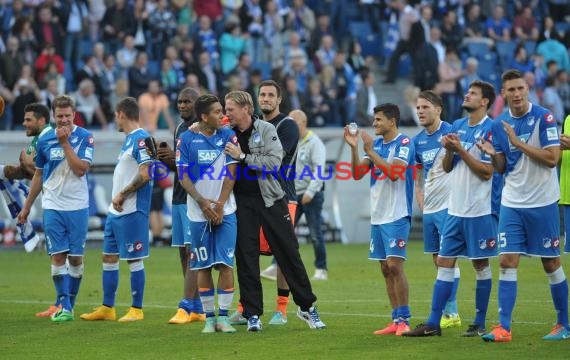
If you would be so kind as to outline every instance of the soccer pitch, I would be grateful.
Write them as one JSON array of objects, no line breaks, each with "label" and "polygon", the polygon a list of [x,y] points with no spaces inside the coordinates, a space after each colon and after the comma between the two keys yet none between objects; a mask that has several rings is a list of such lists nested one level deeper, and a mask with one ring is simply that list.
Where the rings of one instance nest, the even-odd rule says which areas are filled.
[{"label": "soccer pitch", "polygon": [[[460,261],[462,277],[458,294],[459,309],[463,324],[460,329],[444,329],[442,337],[419,338],[401,338],[393,336],[375,336],[371,333],[389,322],[390,309],[378,263],[367,260],[368,245],[328,244],[329,281],[312,283],[319,299],[317,303],[322,320],[327,324],[327,330],[312,330],[295,316],[296,307],[291,300],[288,308],[289,322],[284,326],[267,326],[274,307],[275,282],[263,280],[266,313],[262,318],[264,325],[262,333],[248,333],[244,326],[238,326],[235,334],[200,334],[203,324],[171,325],[166,323],[174,313],[182,292],[182,281],[177,248],[153,248],[145,264],[147,279],[144,304],[145,320],[137,323],[87,322],[79,319],[79,315],[99,305],[102,299],[100,249],[91,247],[86,251],[85,274],[75,310],[76,321],[55,325],[48,319],[35,317],[34,313],[45,309],[55,298],[49,267],[49,258],[42,252],[27,254],[22,251],[0,250],[0,358],[5,359],[223,359],[445,359],[569,359],[570,342],[547,342],[540,339],[551,329],[555,319],[548,283],[539,260],[526,258],[521,261],[517,304],[513,317],[513,341],[509,343],[485,343],[478,338],[463,338],[458,335],[467,328],[474,315],[475,274],[469,261]],[[423,255],[421,241],[410,242],[406,271],[409,283],[413,326],[426,320],[430,308],[432,288],[436,273],[430,255]],[[117,315],[122,316],[130,304],[130,285],[127,265],[122,262],[117,304]],[[487,329],[498,322],[496,295],[498,274],[497,259],[491,262],[493,274],[493,290],[487,318]],[[313,254],[311,245],[301,245],[301,251],[311,277],[313,271]],[[269,258],[262,256],[262,268],[269,264]]]}]

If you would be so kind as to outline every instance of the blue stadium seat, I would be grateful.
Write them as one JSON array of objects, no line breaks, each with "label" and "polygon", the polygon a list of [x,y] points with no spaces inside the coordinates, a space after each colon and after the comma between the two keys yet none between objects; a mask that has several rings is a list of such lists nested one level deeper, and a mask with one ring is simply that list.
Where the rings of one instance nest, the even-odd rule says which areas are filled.
[{"label": "blue stadium seat", "polygon": [[147,66],[149,74],[151,77],[155,77],[159,75],[160,73],[160,62],[156,60],[149,60]]},{"label": "blue stadium seat", "polygon": [[537,44],[536,42],[531,40],[528,40],[524,42],[524,46],[528,56],[530,56],[534,54],[536,49]]},{"label": "blue stadium seat", "polygon": [[367,35],[372,33],[372,29],[369,23],[370,22],[356,21],[353,21],[349,22],[349,31],[350,33],[353,38],[357,38],[363,36],[367,36]]},{"label": "blue stadium seat", "polygon": [[262,77],[262,79],[269,79],[271,74],[271,64],[267,62],[257,62],[252,64],[251,68],[254,69],[261,71]]},{"label": "blue stadium seat", "polygon": [[398,65],[398,77],[408,77],[411,72],[412,68],[412,64],[410,56],[408,54],[404,54],[400,59]]},{"label": "blue stadium seat", "polygon": [[497,68],[499,64],[498,60],[498,56],[494,53],[490,52],[480,57],[478,57],[479,64],[478,69],[479,67],[479,71],[483,71],[489,73],[493,73],[497,72]]},{"label": "blue stadium seat", "polygon": [[511,63],[514,56],[514,52],[517,44],[513,41],[504,42],[506,41],[498,41],[496,44],[496,49],[499,56],[500,63],[503,70],[507,68]]},{"label": "blue stadium seat", "polygon": [[469,54],[470,55],[480,59],[490,52],[490,50],[487,44],[483,43],[473,42],[471,42],[467,44],[467,50]]},{"label": "blue stadium seat", "polygon": [[383,50],[384,48],[382,38],[380,34],[371,33],[365,36],[360,36],[358,37],[362,50],[362,54],[364,57],[369,56],[373,56],[379,59],[383,54]]},{"label": "blue stadium seat", "polygon": [[570,31],[570,23],[562,21],[563,22],[556,22],[555,24],[555,28],[561,36],[565,36],[563,35],[567,32]]}]

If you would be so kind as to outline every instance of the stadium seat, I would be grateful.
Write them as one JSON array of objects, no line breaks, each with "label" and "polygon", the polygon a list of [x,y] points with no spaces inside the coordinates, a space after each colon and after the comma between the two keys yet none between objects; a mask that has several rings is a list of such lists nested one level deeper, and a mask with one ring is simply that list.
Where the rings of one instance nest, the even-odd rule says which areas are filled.
[{"label": "stadium seat", "polygon": [[516,43],[512,41],[498,41],[496,44],[496,49],[499,56],[500,63],[503,70],[507,68],[511,63],[513,59],[516,46]]},{"label": "stadium seat", "polygon": [[370,22],[356,21],[351,21],[349,24],[349,31],[352,37],[355,38],[366,36],[372,33],[372,29],[369,23]]},{"label": "stadium seat", "polygon": [[560,35],[563,36],[566,32],[570,31],[570,23],[562,21],[560,22],[556,22],[555,24],[555,28]]},{"label": "stadium seat", "polygon": [[358,37],[362,50],[362,56],[366,57],[367,56],[373,56],[379,59],[383,54],[383,44],[381,34],[377,34],[371,33],[365,36],[360,36]]},{"label": "stadium seat", "polygon": [[153,60],[149,60],[147,66],[149,74],[151,77],[155,77],[159,75],[160,73],[160,65],[159,61]]},{"label": "stadium seat", "polygon": [[484,56],[490,52],[490,50],[487,44],[486,43],[478,42],[471,42],[467,43],[467,50],[469,54],[470,55],[475,57],[481,60]]},{"label": "stadium seat", "polygon": [[536,48],[537,44],[536,42],[531,40],[528,40],[524,42],[524,46],[528,56],[530,57],[530,56],[534,55]]},{"label": "stadium seat", "polygon": [[264,79],[270,78],[271,72],[271,64],[267,62],[255,62],[251,67],[252,69],[256,69],[260,71],[261,71],[262,77]]},{"label": "stadium seat", "polygon": [[497,68],[499,64],[497,55],[494,53],[490,52],[480,57],[478,57],[479,64],[478,68],[480,73],[481,72],[490,73],[495,73],[497,72]]}]

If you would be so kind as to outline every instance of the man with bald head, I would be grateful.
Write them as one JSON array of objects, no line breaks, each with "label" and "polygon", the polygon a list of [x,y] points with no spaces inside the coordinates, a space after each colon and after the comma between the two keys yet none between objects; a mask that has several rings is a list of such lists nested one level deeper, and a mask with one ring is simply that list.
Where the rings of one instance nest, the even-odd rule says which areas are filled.
[{"label": "man with bald head", "polygon": [[307,128],[307,115],[301,110],[294,110],[289,113],[290,117],[294,119],[299,129],[299,139],[297,151],[295,186],[298,204],[295,222],[296,225],[304,212],[309,232],[309,236],[314,248],[315,258],[315,273],[312,280],[328,280],[326,257],[326,252],[325,243],[322,231],[322,223],[321,216],[324,200],[324,183],[322,177],[326,161],[326,149],[323,143],[317,134]]}]

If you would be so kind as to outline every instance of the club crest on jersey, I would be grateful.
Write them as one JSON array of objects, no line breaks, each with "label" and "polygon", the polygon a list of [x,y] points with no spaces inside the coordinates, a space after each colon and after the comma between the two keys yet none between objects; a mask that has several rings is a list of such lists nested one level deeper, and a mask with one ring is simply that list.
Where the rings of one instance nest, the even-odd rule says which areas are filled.
[{"label": "club crest on jersey", "polygon": [[548,123],[552,123],[554,122],[554,118],[552,113],[550,113],[545,116],[547,124]]},{"label": "club crest on jersey", "polygon": [[394,238],[390,238],[392,239],[389,239],[389,247],[392,248],[396,247],[397,241],[398,240]]},{"label": "club crest on jersey", "polygon": [[221,146],[223,145],[223,141],[222,139],[218,139],[216,142],[216,146],[220,147]]},{"label": "club crest on jersey", "polygon": [[529,117],[527,120],[527,125],[529,126],[533,126],[535,122],[535,118],[533,117]]},{"label": "club crest on jersey", "polygon": [[75,144],[78,140],[79,139],[75,136],[73,136],[69,138],[70,143]]},{"label": "club crest on jersey", "polygon": [[257,132],[253,134],[253,138],[252,139],[254,143],[259,143],[261,141],[261,137],[259,133],[258,134]]},{"label": "club crest on jersey", "polygon": [[553,242],[551,238],[547,237],[546,237],[542,239],[543,243],[543,247],[547,249],[553,247]]},{"label": "club crest on jersey", "polygon": [[218,157],[219,153],[219,151],[215,150],[198,150],[197,154],[198,158],[198,163],[203,164],[210,164]]},{"label": "club crest on jersey", "polygon": [[233,258],[234,256],[234,250],[232,247],[231,249],[227,249],[226,254],[228,258]]},{"label": "club crest on jersey", "polygon": [[482,133],[482,132],[483,131],[479,130],[475,133],[474,137],[475,139],[479,139],[481,137]]},{"label": "club crest on jersey", "polygon": [[480,251],[481,250],[483,250],[487,248],[487,243],[486,239],[479,239],[478,242]]}]

